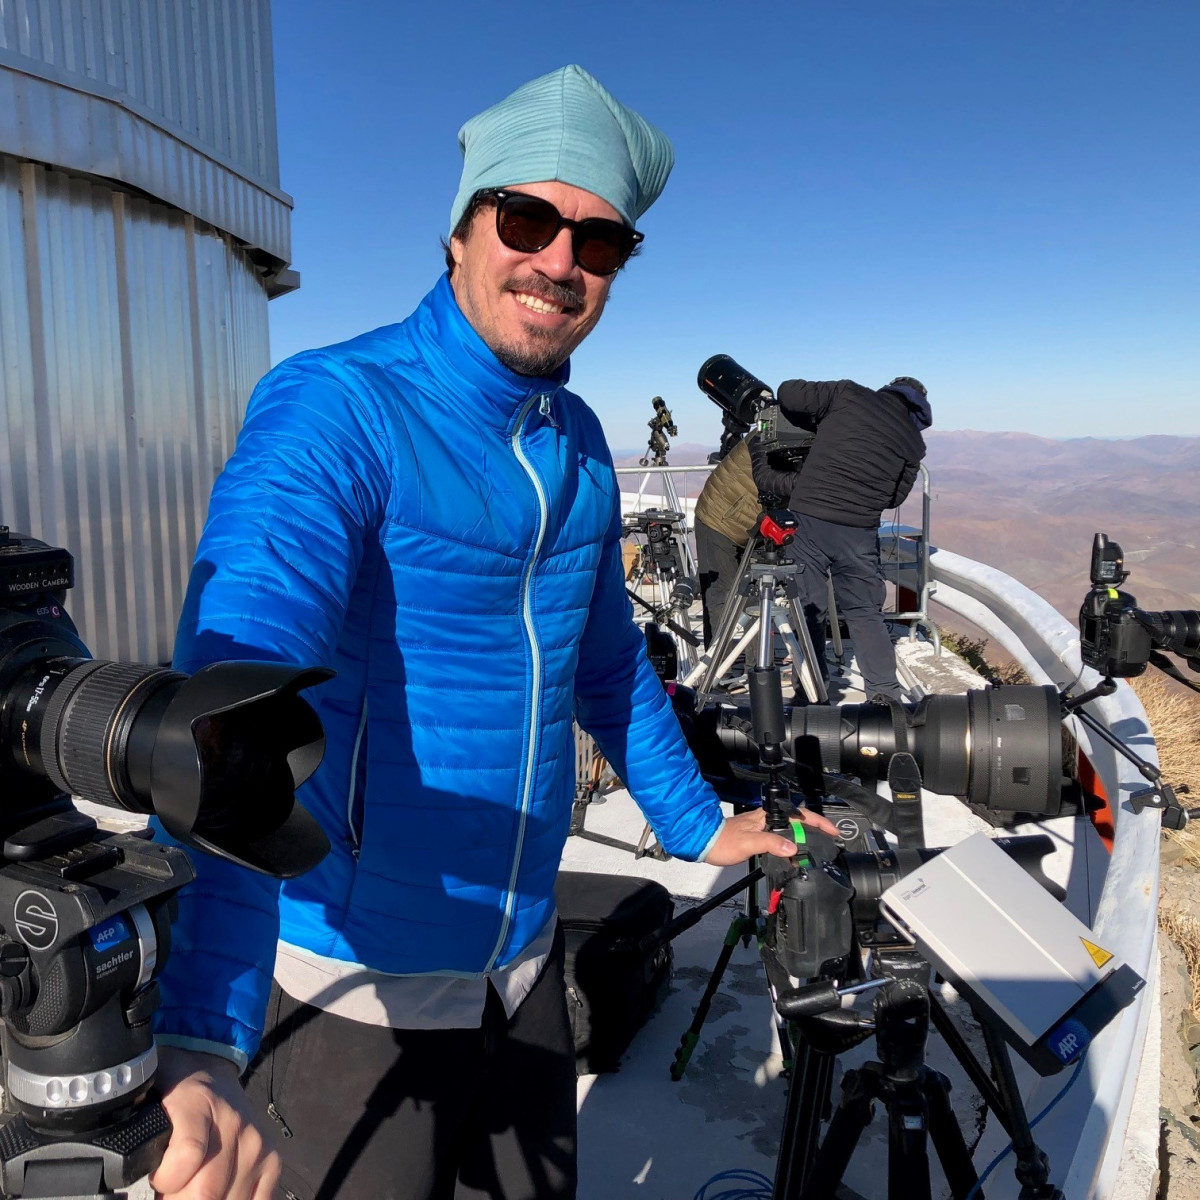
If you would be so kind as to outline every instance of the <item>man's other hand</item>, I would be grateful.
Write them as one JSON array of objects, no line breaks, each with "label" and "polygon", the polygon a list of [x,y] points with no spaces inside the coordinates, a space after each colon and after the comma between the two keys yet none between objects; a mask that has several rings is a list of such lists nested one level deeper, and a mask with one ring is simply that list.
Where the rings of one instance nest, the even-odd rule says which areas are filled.
[{"label": "man's other hand", "polygon": [[[796,852],[795,842],[778,834],[766,830],[766,815],[762,809],[755,809],[726,819],[722,830],[704,862],[718,866],[729,866],[744,862],[757,855],[768,853],[780,856],[790,856]],[[827,819],[804,808],[799,808],[797,814],[802,823],[836,838],[840,836],[836,827]]]},{"label": "man's other hand", "polygon": [[159,1082],[163,1106],[172,1122],[173,1131],[161,1164],[150,1176],[151,1185],[162,1200],[272,1200],[282,1163],[257,1123],[232,1062],[212,1055],[163,1046],[160,1050]]}]

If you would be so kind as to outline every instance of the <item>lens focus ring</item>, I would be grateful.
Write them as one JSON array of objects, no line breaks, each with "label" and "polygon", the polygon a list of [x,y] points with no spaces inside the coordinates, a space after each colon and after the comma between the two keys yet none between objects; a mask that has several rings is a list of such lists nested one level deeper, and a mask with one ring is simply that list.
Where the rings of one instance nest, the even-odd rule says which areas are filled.
[{"label": "lens focus ring", "polygon": [[64,697],[59,719],[51,721],[49,711],[42,730],[42,760],[56,765],[72,794],[102,805],[125,807],[122,764],[118,762],[125,732],[143,701],[154,689],[147,685],[153,677],[176,678],[175,673],[142,664],[105,662],[82,664],[57,690]]}]

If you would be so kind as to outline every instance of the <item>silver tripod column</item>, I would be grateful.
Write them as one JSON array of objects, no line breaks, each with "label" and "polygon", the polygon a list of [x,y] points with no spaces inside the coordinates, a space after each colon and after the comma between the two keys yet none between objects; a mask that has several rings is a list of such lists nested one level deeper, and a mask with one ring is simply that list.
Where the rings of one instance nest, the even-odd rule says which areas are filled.
[{"label": "silver tripod column", "polygon": [[[683,682],[696,688],[698,701],[704,704],[740,655],[746,652],[757,635],[757,661],[760,666],[773,662],[775,633],[779,634],[792,659],[793,670],[810,703],[825,703],[828,695],[800,603],[798,578],[801,567],[787,558],[780,558],[762,536],[755,536],[746,547],[738,574],[709,649]],[[747,628],[740,629],[750,595],[757,595],[758,611]]]},{"label": "silver tripod column", "polygon": [[765,572],[759,579],[758,649],[757,666],[763,670],[769,669],[774,663],[774,629],[773,614],[775,583],[775,577],[771,572]]}]

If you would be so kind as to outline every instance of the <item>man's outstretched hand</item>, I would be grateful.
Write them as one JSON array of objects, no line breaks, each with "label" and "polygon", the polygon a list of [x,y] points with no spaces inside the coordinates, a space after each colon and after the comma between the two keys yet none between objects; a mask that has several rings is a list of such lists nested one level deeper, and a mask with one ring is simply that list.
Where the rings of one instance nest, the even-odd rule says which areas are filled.
[{"label": "man's outstretched hand", "polygon": [[149,1179],[161,1200],[271,1200],[281,1169],[280,1158],[260,1130],[231,1061],[215,1056],[162,1046],[160,1053],[159,1083],[163,1105],[174,1127],[163,1161]]},{"label": "man's outstretched hand", "polygon": [[[754,809],[726,819],[722,830],[711,850],[704,860],[711,865],[728,866],[739,864],[757,855],[770,853],[784,858],[797,852],[795,842],[778,834],[766,830],[766,813],[761,809]],[[828,819],[801,807],[797,814],[804,825],[817,829],[835,838],[839,836],[837,828]]]}]

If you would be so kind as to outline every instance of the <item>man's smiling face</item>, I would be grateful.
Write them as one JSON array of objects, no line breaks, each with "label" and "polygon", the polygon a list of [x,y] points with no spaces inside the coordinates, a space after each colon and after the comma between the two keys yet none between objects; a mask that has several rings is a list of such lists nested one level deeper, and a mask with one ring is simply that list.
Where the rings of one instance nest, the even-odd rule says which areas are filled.
[{"label": "man's smiling face", "polygon": [[[495,205],[485,205],[475,214],[467,238],[450,238],[450,251],[456,265],[451,280],[458,304],[475,330],[504,365],[523,375],[544,376],[556,371],[598,322],[613,279],[584,272],[574,261],[570,228],[563,227],[549,246],[533,254],[507,248],[497,236]],[[620,216],[608,202],[583,189],[558,181],[513,184],[511,189],[550,201],[564,217],[575,220],[597,217],[620,221]]]}]

